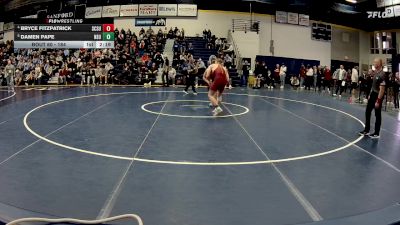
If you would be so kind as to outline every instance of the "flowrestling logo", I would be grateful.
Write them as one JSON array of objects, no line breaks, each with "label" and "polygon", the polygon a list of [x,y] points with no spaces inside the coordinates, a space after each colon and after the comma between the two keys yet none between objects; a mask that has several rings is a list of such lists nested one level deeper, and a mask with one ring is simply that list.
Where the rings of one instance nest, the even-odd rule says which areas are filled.
[{"label": "flowrestling logo", "polygon": [[82,19],[46,19],[46,23],[51,24],[64,24],[62,23],[69,24],[81,24],[85,21]]},{"label": "flowrestling logo", "polygon": [[369,19],[382,18],[392,18],[396,16],[396,17],[400,16],[400,4],[399,6],[389,7],[386,8],[385,11],[367,11],[368,17]]}]

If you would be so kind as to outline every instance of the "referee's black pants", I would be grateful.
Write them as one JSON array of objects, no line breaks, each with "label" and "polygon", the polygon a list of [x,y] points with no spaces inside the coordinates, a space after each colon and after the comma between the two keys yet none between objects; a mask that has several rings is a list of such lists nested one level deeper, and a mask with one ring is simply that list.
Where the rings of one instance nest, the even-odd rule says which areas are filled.
[{"label": "referee's black pants", "polygon": [[370,130],[370,122],[372,110],[375,110],[375,115],[376,119],[375,124],[375,134],[378,134],[379,136],[380,131],[382,118],[381,117],[382,103],[379,108],[375,108],[375,104],[378,98],[378,93],[372,91],[370,95],[366,109],[365,117],[366,115],[365,130],[363,131],[369,132]]},{"label": "referee's black pants", "polygon": [[189,74],[186,80],[186,84],[185,91],[188,91],[189,87],[192,87],[193,92],[196,93],[195,83],[196,75],[190,74]]}]

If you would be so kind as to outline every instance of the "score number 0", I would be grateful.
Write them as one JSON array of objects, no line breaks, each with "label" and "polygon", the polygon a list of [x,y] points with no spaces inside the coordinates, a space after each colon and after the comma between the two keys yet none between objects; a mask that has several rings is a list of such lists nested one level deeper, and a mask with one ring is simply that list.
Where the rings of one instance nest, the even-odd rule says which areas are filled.
[{"label": "score number 0", "polygon": [[114,32],[114,24],[103,24],[103,32]]}]

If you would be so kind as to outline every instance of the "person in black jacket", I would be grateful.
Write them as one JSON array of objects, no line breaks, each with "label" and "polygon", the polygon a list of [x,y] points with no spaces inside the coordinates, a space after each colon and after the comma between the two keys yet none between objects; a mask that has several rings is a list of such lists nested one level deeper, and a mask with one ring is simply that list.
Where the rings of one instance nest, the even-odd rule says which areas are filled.
[{"label": "person in black jacket", "polygon": [[399,109],[399,95],[400,81],[399,72],[397,72],[394,77],[393,90],[394,101],[394,105],[396,109]]},{"label": "person in black jacket", "polygon": [[243,65],[242,70],[243,72],[241,80],[242,80],[241,84],[243,84],[241,85],[245,87],[247,86],[248,76],[249,78],[250,65],[248,61],[246,60],[245,59]]},{"label": "person in black jacket", "polygon": [[264,84],[267,84],[268,88],[269,87],[271,82],[270,82],[269,78],[270,79],[268,75],[268,68],[265,62],[266,61],[262,61],[261,71],[262,77],[261,82],[261,86],[264,86]]},{"label": "person in black jacket", "polygon": [[195,85],[195,80],[197,76],[198,72],[198,63],[193,61],[194,62],[188,62],[184,67],[184,73],[186,76],[186,86],[183,92],[188,95],[188,91],[189,87],[192,87],[193,93],[195,95],[197,95],[197,93]]},{"label": "person in black jacket", "polygon": [[157,52],[155,56],[154,57],[154,61],[157,67],[158,68],[163,66],[164,62],[163,56],[162,56],[160,52]]}]

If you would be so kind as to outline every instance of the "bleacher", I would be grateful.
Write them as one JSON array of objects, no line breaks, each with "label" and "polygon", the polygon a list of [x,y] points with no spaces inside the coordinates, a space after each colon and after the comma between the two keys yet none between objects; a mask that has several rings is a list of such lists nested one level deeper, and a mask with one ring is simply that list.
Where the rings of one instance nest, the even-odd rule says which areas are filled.
[{"label": "bleacher", "polygon": [[[194,59],[198,59],[201,58],[207,64],[208,60],[211,55],[215,55],[215,57],[218,53],[216,49],[207,49],[206,44],[207,46],[207,41],[201,37],[186,37],[186,43],[192,43],[193,50],[192,52]],[[233,68],[229,68],[229,74],[231,78],[232,86],[236,87],[241,85],[241,79],[238,72],[236,68],[232,67]],[[184,80],[185,79],[181,80],[181,75],[179,71],[177,71],[177,81],[178,83],[183,82],[184,84]],[[200,72],[199,76],[199,80],[198,81],[199,85],[205,85],[201,78],[202,78],[202,74]]]},{"label": "bleacher", "polygon": [[237,87],[241,85],[241,79],[236,68],[230,68],[229,71],[229,75],[231,79],[231,83],[233,87]]},{"label": "bleacher", "polygon": [[217,55],[217,50],[213,49],[207,49],[206,47],[207,41],[205,40],[201,37],[187,37],[186,39],[187,43],[192,43],[193,49],[194,49],[193,54],[194,59],[198,59],[200,58],[204,60],[202,61],[208,61],[209,57],[212,55]]}]

